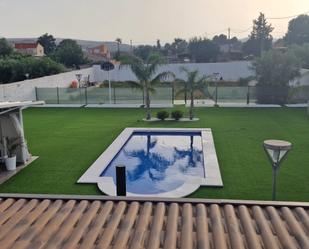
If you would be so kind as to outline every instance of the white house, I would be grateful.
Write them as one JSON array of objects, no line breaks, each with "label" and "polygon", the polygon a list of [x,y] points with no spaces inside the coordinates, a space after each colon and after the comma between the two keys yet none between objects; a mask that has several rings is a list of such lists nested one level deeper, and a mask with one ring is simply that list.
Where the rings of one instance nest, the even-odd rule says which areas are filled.
[{"label": "white house", "polygon": [[16,50],[22,53],[38,57],[42,57],[45,55],[44,52],[44,48],[40,43],[36,42],[21,42],[19,43],[15,43],[14,46],[15,50]]}]

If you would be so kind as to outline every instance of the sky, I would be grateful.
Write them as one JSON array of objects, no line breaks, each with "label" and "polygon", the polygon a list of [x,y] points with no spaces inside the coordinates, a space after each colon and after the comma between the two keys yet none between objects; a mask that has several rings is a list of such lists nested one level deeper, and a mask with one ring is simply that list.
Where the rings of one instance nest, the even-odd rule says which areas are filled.
[{"label": "sky", "polygon": [[[14,38],[19,37],[38,37],[42,34],[49,33],[56,37],[103,41],[113,41],[119,36],[125,43],[129,43],[132,39],[133,45],[146,44],[153,44],[160,38],[161,44],[172,41],[176,37],[187,39],[197,36],[205,36],[211,39],[215,34],[226,33],[230,26],[232,35],[241,38],[247,37],[252,26],[252,21],[262,12],[269,18],[284,17],[309,12],[309,0],[187,0],[67,0],[0,0],[0,37]],[[273,19],[269,20],[275,28],[272,36],[279,38],[285,34],[289,19]]]}]

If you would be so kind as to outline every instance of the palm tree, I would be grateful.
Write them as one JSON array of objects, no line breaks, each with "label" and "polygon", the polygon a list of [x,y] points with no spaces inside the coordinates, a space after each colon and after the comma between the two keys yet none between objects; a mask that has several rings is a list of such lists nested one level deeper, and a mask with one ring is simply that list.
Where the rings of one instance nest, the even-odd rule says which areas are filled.
[{"label": "palm tree", "polygon": [[190,99],[190,106],[189,117],[191,121],[194,117],[193,111],[194,105],[194,93],[199,91],[205,94],[205,91],[207,91],[207,84],[208,80],[212,77],[204,75],[200,76],[198,70],[191,71],[185,67],[181,67],[180,70],[186,74],[186,80],[177,79],[176,82],[180,82],[184,83],[184,88],[177,92],[176,95],[183,94],[183,92],[186,96],[188,90],[189,91]]},{"label": "palm tree", "polygon": [[122,39],[120,38],[116,38],[116,40],[115,40],[117,43],[117,60],[119,58],[120,54],[120,44],[122,44]]},{"label": "palm tree", "polygon": [[149,55],[148,60],[144,61],[140,58],[133,56],[125,56],[120,59],[122,66],[129,66],[136,77],[138,81],[127,81],[133,86],[139,88],[143,90],[144,98],[143,100],[146,105],[146,119],[149,120],[151,119],[150,102],[150,92],[155,91],[153,87],[156,84],[170,78],[174,78],[174,74],[168,71],[162,72],[157,74],[158,69],[164,62],[163,58],[160,54],[154,53]]},{"label": "palm tree", "polygon": [[[163,180],[163,176],[166,169],[173,163],[166,159],[156,152],[150,151],[157,146],[157,140],[152,140],[151,135],[147,135],[147,149],[141,149],[130,151],[124,150],[124,154],[128,157],[138,158],[139,162],[138,166],[132,170],[127,172],[129,181],[132,182],[141,179],[146,172],[151,180],[155,181],[159,181]],[[160,173],[162,174],[153,175],[153,170]]]},{"label": "palm tree", "polygon": [[174,149],[174,161],[183,159],[188,158],[188,165],[187,163],[186,168],[182,169],[185,170],[182,172],[186,172],[188,168],[196,167],[198,162],[199,163],[202,162],[202,151],[197,148],[196,149],[193,145],[194,140],[194,136],[190,136],[190,149],[178,149],[176,146]]}]

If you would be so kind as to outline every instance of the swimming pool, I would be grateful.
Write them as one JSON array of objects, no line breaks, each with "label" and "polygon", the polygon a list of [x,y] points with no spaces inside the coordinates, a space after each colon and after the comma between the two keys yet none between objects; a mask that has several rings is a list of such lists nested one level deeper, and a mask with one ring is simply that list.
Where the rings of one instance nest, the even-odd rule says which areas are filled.
[{"label": "swimming pool", "polygon": [[143,128],[126,128],[97,160],[93,164],[78,181],[80,183],[96,183],[101,191],[109,195],[116,195],[116,166],[123,164],[126,168],[127,196],[146,196],[183,197],[195,191],[201,186],[223,186],[219,167],[213,141],[212,134],[210,129],[176,129],[154,128],[149,129]]},{"label": "swimming pool", "polygon": [[127,191],[138,194],[156,194],[171,191],[181,186],[190,177],[205,177],[203,158],[201,132],[179,132],[175,133],[167,132],[134,132],[112,161],[102,173],[100,177],[112,177],[116,185],[116,171],[115,167],[119,165],[125,165],[126,169]]}]

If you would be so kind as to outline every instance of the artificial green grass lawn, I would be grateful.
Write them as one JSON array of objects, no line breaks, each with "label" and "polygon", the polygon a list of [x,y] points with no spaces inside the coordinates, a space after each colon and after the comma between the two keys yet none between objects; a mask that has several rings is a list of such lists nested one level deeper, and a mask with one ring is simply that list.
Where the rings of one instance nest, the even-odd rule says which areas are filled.
[{"label": "artificial green grass lawn", "polygon": [[275,109],[233,108],[196,108],[195,112],[201,121],[189,123],[169,122],[148,123],[140,121],[144,115],[144,109],[61,109],[33,108],[24,111],[24,119],[26,135],[31,153],[41,157],[5,183],[0,186],[0,192],[56,194],[102,195],[95,184],[76,184],[78,179],[94,161],[111,143],[125,127],[193,127],[212,128],[224,186],[223,188],[216,188],[202,187],[189,197],[232,199],[240,199],[269,200],[271,196],[271,167],[262,146],[263,140],[273,138],[291,141],[294,147],[283,164],[279,174],[277,193],[277,200],[309,201],[309,116],[304,108],[298,109],[274,108]]}]

